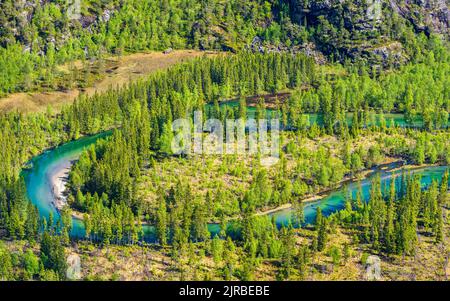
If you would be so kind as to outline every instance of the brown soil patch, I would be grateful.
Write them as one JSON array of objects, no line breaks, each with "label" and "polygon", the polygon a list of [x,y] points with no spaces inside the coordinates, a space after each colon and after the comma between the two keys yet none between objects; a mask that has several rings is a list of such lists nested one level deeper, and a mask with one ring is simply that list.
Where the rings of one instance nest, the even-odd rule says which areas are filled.
[{"label": "brown soil patch", "polygon": [[[192,50],[179,50],[166,54],[159,52],[140,53],[127,55],[120,57],[114,57],[107,59],[105,63],[106,67],[105,73],[100,80],[96,81],[93,86],[83,89],[73,89],[65,91],[40,92],[32,93],[14,93],[0,100],[0,112],[18,111],[25,113],[45,111],[48,105],[57,111],[61,109],[63,105],[72,103],[81,93],[92,95],[95,93],[103,92],[113,87],[118,87],[146,76],[153,72],[165,69],[175,64],[203,55],[215,55],[211,52],[204,52]],[[73,64],[77,67],[81,66],[80,61]],[[66,67],[60,66],[64,69]]]}]

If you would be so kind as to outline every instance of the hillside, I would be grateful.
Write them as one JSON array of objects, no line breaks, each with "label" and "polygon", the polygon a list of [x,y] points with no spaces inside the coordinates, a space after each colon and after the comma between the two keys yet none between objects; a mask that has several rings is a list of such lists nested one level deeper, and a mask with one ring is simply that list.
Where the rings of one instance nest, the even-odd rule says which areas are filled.
[{"label": "hillside", "polygon": [[433,43],[427,41],[429,36],[436,34],[445,39],[449,38],[449,12],[448,1],[433,1],[401,1],[397,0],[353,1],[322,0],[318,1],[294,0],[274,1],[222,1],[218,0],[198,1],[145,1],[141,0],[123,1],[75,1],[71,5],[64,1],[17,1],[7,0],[0,3],[0,67],[3,71],[0,80],[0,95],[23,91],[33,91],[38,86],[54,86],[58,74],[55,66],[78,59],[98,60],[105,57],[149,50],[186,49],[237,51],[248,48],[258,51],[284,51],[303,52],[314,57],[320,63],[327,61],[363,60],[372,65],[387,67],[396,66],[421,56]]},{"label": "hillside", "polygon": [[341,1],[335,0],[321,0],[317,1],[297,0],[289,0],[288,12],[294,23],[307,25],[311,33],[311,38],[322,51],[329,56],[332,55],[341,60],[348,58],[356,59],[361,57],[366,58],[372,63],[392,64],[396,61],[406,61],[412,58],[417,52],[418,44],[423,45],[424,37],[433,34],[441,35],[445,39],[449,39],[450,11],[446,0],[433,1],[427,0],[414,0],[410,1],[396,0]]},{"label": "hillside", "polygon": [[211,54],[209,53],[191,50],[178,50],[167,54],[160,52],[152,52],[131,54],[119,57],[109,57],[103,61],[84,64],[79,60],[70,64],[61,65],[56,68],[62,72],[61,80],[58,83],[60,88],[56,90],[42,88],[33,93],[22,92],[10,94],[6,97],[0,99],[0,112],[5,112],[18,111],[22,113],[45,112],[50,106],[54,112],[57,112],[65,105],[71,104],[79,95],[92,96],[96,93],[102,93],[111,88],[123,87],[131,82],[144,78],[154,72],[165,69],[175,64],[197,57]]}]

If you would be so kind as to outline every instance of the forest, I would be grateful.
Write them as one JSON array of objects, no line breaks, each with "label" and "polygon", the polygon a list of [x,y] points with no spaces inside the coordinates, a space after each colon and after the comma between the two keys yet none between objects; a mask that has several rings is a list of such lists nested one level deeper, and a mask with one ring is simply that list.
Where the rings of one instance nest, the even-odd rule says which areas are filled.
[{"label": "forest", "polygon": [[[446,72],[448,57],[439,44],[422,63],[405,67],[394,73],[375,76],[362,69],[348,69],[344,75],[332,80],[310,59],[302,55],[262,54],[242,53],[238,55],[196,59],[151,76],[146,80],[90,98],[82,97],[56,115],[50,114],[22,115],[13,112],[2,117],[2,143],[5,147],[2,157],[2,224],[11,238],[44,240],[37,235],[43,229],[64,242],[49,239],[49,243],[68,243],[71,224],[70,209],[56,221],[40,220],[35,208],[26,200],[23,181],[19,176],[22,165],[34,154],[47,147],[113,128],[112,136],[91,147],[83,154],[70,172],[69,186],[71,193],[69,199],[72,209],[83,213],[87,239],[104,245],[137,243],[142,235],[142,223],[155,224],[158,242],[180,252],[188,246],[209,240],[208,222],[219,220],[222,227],[222,238],[230,237],[229,248],[257,246],[258,238],[245,238],[263,234],[245,234],[261,227],[248,222],[255,211],[293,202],[301,219],[302,204],[296,204],[295,199],[321,189],[334,186],[344,179],[380,162],[384,156],[400,156],[417,164],[430,163],[449,164],[448,133],[445,129],[449,103]],[[243,115],[247,106],[244,99],[235,110],[219,106],[220,100],[290,90],[292,96],[282,103],[278,101],[278,114],[285,124],[294,125],[284,135],[286,149],[282,152],[281,167],[273,177],[255,163],[234,172],[251,175],[250,185],[236,194],[195,194],[187,183],[181,180],[169,186],[156,186],[157,199],[149,205],[140,196],[139,182],[143,174],[157,166],[160,159],[171,154],[166,142],[172,140],[171,123],[175,118],[192,116],[193,111],[212,102],[214,108],[207,113],[220,119]],[[406,120],[422,116],[424,123],[422,130],[397,128],[382,120],[378,126],[368,126],[368,117],[374,112],[402,112]],[[375,209],[360,204],[347,213],[355,223],[374,224],[364,218],[375,218],[371,210],[380,210],[379,223],[384,225],[389,205],[374,204]],[[332,154],[326,144],[319,147],[318,152],[308,153],[294,141],[317,138],[333,134],[337,139],[339,154]],[[426,228],[439,232],[439,207],[434,199],[415,211],[414,225],[421,214],[427,214]],[[376,250],[387,250],[383,229],[365,229],[364,240],[373,244]],[[323,114],[323,126],[301,124],[302,116],[309,112]],[[370,135],[382,135],[371,149],[355,148],[356,141]],[[403,245],[389,247],[403,254],[410,254],[412,250]],[[421,87],[412,87],[406,79],[420,77]],[[350,126],[343,118],[348,111],[354,114]],[[279,235],[288,239],[292,230],[282,228]],[[293,186],[289,179],[299,177],[313,180],[313,187],[307,180],[295,181]],[[398,221],[402,214],[390,212],[391,218]],[[240,222],[225,226],[236,217],[241,215]],[[318,250],[323,250],[323,242],[318,238]],[[286,168],[292,161],[296,162],[296,168]],[[275,246],[262,246],[268,250],[277,250]],[[282,251],[278,249],[273,256],[281,256]],[[258,106],[265,110],[263,99]],[[321,228],[320,223],[315,225],[319,234]],[[380,195],[372,197],[374,202],[380,199]],[[412,210],[400,206],[395,210]],[[430,189],[436,190],[436,182]],[[437,193],[431,190],[433,198]]]},{"label": "forest", "polygon": [[[312,272],[310,265],[318,255],[326,250],[333,262],[333,266],[338,267],[352,258],[353,251],[349,244],[327,247],[330,243],[329,237],[340,228],[351,230],[354,235],[352,239],[358,244],[369,244],[372,249],[391,256],[398,254],[413,255],[419,243],[416,229],[420,228],[431,236],[435,243],[443,242],[445,233],[442,206],[447,206],[448,198],[448,171],[440,186],[435,180],[427,190],[421,191],[419,179],[402,174],[401,179],[401,188],[398,192],[392,183],[386,193],[382,193],[380,178],[374,178],[369,203],[363,203],[358,192],[356,199],[347,198],[345,209],[329,217],[324,217],[318,207],[314,225],[299,230],[311,232],[313,235],[299,245],[297,232],[291,224],[286,227],[278,228],[269,218],[253,216],[250,211],[246,211],[231,236],[222,231],[211,239],[205,226],[196,221],[183,220],[171,241],[173,247],[168,252],[179,279],[226,279],[254,280],[258,271],[265,261],[277,260],[280,264],[275,273],[276,280],[297,279],[307,279]],[[40,257],[35,256],[31,248],[24,253],[10,253],[6,247],[0,245],[1,275],[3,279],[34,279],[49,280],[64,279],[66,266],[63,246],[68,244],[63,235],[56,235],[62,229],[50,227],[45,231],[40,239]],[[168,243],[168,220],[165,205],[171,199],[162,201],[158,214],[158,236],[162,245]],[[213,268],[205,271],[204,262],[208,257],[213,259]],[[180,206],[191,206],[181,199],[173,201]],[[180,210],[173,206],[170,212]],[[302,219],[301,215],[296,216],[297,221]],[[363,253],[363,259],[368,257],[367,253]],[[185,197],[179,193],[178,198]],[[116,237],[115,242],[120,238]]]},{"label": "forest", "polygon": [[[439,255],[448,250],[449,221],[448,172],[424,186],[415,168],[447,167],[450,161],[449,126],[450,98],[450,59],[448,42],[439,35],[414,32],[414,26],[397,15],[370,34],[350,27],[345,14],[338,19],[307,15],[299,21],[293,1],[132,1],[90,1],[81,6],[81,20],[69,20],[65,1],[45,1],[24,7],[5,0],[0,5],[0,96],[25,91],[65,89],[68,82],[56,69],[59,65],[102,60],[109,56],[152,50],[181,49],[221,50],[216,56],[195,58],[126,85],[90,96],[83,94],[60,111],[24,114],[16,112],[0,113],[0,280],[67,280],[67,253],[82,254],[84,280],[116,280],[123,276],[114,271],[102,271],[93,253],[109,262],[145,259],[148,253],[162,262],[160,266],[149,267],[138,279],[189,280],[255,280],[260,279],[280,280],[355,279],[354,266],[365,267],[369,254],[378,254],[393,272],[387,274],[392,278],[402,266],[417,270],[416,256],[431,258],[435,274],[423,270],[423,279],[442,279],[445,273]],[[201,111],[205,118],[216,118],[224,123],[229,119],[248,119],[253,108],[256,119],[279,118],[282,125],[279,162],[272,167],[262,166],[260,153],[249,157],[237,155],[174,155],[171,148],[173,122],[180,118],[193,119],[194,111]],[[67,204],[55,214],[44,217],[29,199],[24,171],[35,168],[30,160],[69,142],[100,133],[110,133],[85,149],[71,166],[66,184]],[[386,40],[402,41],[406,61],[372,62],[363,56],[356,59],[348,53],[347,44],[362,40],[377,44]],[[355,194],[345,193],[344,208],[330,214],[317,207],[312,220],[306,218],[307,208],[326,194],[338,190],[346,191],[348,182],[362,186],[363,181],[369,181],[371,189],[366,199],[361,186]],[[312,41],[328,60],[325,64],[305,52],[285,50]],[[282,225],[268,212],[291,209],[291,219]],[[399,175],[388,183],[377,174],[397,164]],[[264,47],[278,51],[253,51],[251,44],[255,36],[262,37]],[[75,219],[84,226],[83,238],[72,236]],[[151,241],[146,241],[145,226],[153,229]],[[30,21],[24,23],[20,11],[29,13]],[[345,3],[332,9],[340,12],[350,4]],[[311,4],[307,1],[298,1],[305,10]],[[393,116],[402,118],[404,125],[397,125]],[[387,7],[382,7],[388,16],[392,13]]]},{"label": "forest", "polygon": [[[19,1],[6,0],[0,3],[0,47],[0,67],[3,71],[0,78],[0,96],[16,92],[59,89],[63,90],[73,85],[73,81],[56,67],[66,63],[74,70],[74,61],[79,60],[103,61],[108,56],[152,50],[179,49],[190,49],[236,51],[261,47],[266,51],[279,51],[304,52],[305,45],[313,44],[312,58],[323,61],[320,57],[325,56],[329,61],[350,62],[357,61],[363,64],[379,66],[386,68],[398,67],[406,62],[420,60],[423,55],[423,46],[429,43],[427,33],[416,29],[421,20],[397,13],[393,2],[380,5],[381,20],[370,15],[370,4],[350,1],[315,1],[293,0],[221,1],[216,0],[200,1],[170,0],[156,1],[133,0],[129,1],[80,1],[74,18],[71,14],[73,3],[69,1]],[[415,3],[402,11],[427,11]],[[377,53],[386,51],[393,54],[386,57]],[[432,33],[440,32],[431,27],[427,30]],[[256,38],[262,45],[252,44]],[[391,48],[398,48],[400,42],[400,51]]]}]

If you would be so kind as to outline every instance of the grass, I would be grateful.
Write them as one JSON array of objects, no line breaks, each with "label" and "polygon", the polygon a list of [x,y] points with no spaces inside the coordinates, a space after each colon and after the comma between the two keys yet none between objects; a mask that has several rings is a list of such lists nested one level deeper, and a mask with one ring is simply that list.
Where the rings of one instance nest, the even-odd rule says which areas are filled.
[{"label": "grass", "polygon": [[[449,251],[449,236],[450,227],[449,220],[445,219],[445,230],[446,238],[444,244],[436,244],[433,237],[427,236],[419,230],[419,242],[415,256],[404,257],[395,255],[387,256],[370,250],[370,246],[353,240],[357,231],[338,226],[330,231],[327,245],[324,251],[316,253],[309,263],[305,277],[301,279],[294,264],[290,280],[313,280],[317,281],[336,280],[366,280],[366,266],[361,262],[364,256],[377,255],[381,261],[381,280],[386,281],[427,280],[446,280],[450,268],[446,262],[447,255]],[[141,247],[135,246],[109,246],[101,248],[94,248],[86,242],[79,242],[75,247],[75,252],[81,255],[83,276],[89,279],[109,280],[113,279],[126,280],[181,280],[181,269],[185,280],[201,279],[216,280],[221,280],[222,275],[210,256],[201,256],[197,254],[195,264],[175,264],[169,255],[171,249],[161,249],[156,246]],[[272,281],[276,279],[280,259],[266,259],[256,261],[255,280],[262,281]],[[310,229],[296,230],[296,246],[310,245],[316,233]],[[334,264],[329,252],[333,247],[340,250],[341,256],[339,262]],[[345,260],[343,251],[345,242],[349,245],[350,256]],[[238,247],[237,258],[243,258],[242,250]],[[235,268],[240,270],[242,262],[238,262]],[[445,215],[448,216],[449,210],[445,209]]]},{"label": "grass", "polygon": [[[208,191],[213,192],[211,196],[215,200],[221,196],[220,208],[214,208],[214,212],[224,212],[229,218],[239,214],[239,201],[252,183],[256,171],[263,169],[267,170],[268,180],[272,188],[276,185],[277,176],[280,172],[280,165],[264,166],[258,164],[258,160],[254,156],[232,155],[192,155],[187,158],[174,156],[157,158],[151,162],[151,167],[143,169],[138,185],[138,198],[144,201],[144,212],[154,212],[158,206],[158,195],[159,187],[163,187],[167,191],[170,187],[174,187],[179,180],[189,184],[195,199],[204,200]],[[313,139],[305,137],[297,137],[293,132],[282,132],[284,145],[291,141],[302,150],[300,158],[291,154],[285,154],[288,178],[293,179],[300,185],[306,185],[302,179],[315,180],[314,184],[308,185],[307,190],[296,196],[297,199],[307,199],[326,189],[334,187],[339,183],[331,183],[327,186],[321,186],[314,175],[310,174],[313,166],[314,154],[321,148],[327,149],[333,159],[341,158],[342,142],[331,136],[325,136]],[[367,153],[370,147],[374,145],[377,140],[381,141],[388,134],[374,134],[367,131],[367,134],[351,141],[351,151],[361,148]],[[380,156],[378,164],[391,162],[397,160],[384,153]],[[259,211],[267,211],[285,203],[270,204],[265,208],[258,208]],[[362,177],[365,173],[357,174]],[[383,150],[388,151],[386,146]]]},{"label": "grass", "polygon": [[[366,270],[362,258],[372,255],[379,256],[381,263],[381,280],[385,281],[434,280],[444,281],[448,279],[450,268],[448,261],[450,253],[449,240],[450,230],[449,207],[444,207],[444,243],[436,244],[434,238],[419,227],[417,231],[418,237],[418,243],[415,256],[386,255],[385,253],[373,251],[370,246],[355,239],[359,230],[345,228],[340,226],[331,226],[325,250],[314,254],[310,260],[304,278],[300,277],[296,264],[294,262],[291,276],[289,280],[365,280]],[[209,243],[196,243],[193,259],[189,260],[189,250],[181,248],[179,259],[175,262],[171,256],[171,248],[162,248],[157,245],[139,246],[124,246],[110,245],[101,247],[85,241],[79,241],[66,248],[66,254],[78,254],[81,259],[81,271],[82,279],[91,280],[223,280],[222,269],[224,262],[215,263],[210,255],[205,255]],[[280,258],[264,259],[258,258],[255,263],[254,280],[263,281],[271,281],[276,280],[280,262]],[[31,244],[26,241],[0,241],[0,242],[0,244],[14,254],[22,254],[30,248],[39,257],[39,244]],[[296,250],[302,246],[309,246],[316,235],[315,231],[310,228],[295,230]],[[243,269],[241,258],[245,258],[242,248],[238,247],[236,251],[236,260],[235,271]],[[333,262],[330,251],[334,248],[340,250],[340,262]],[[344,244],[348,244],[350,250],[348,258],[344,257]],[[237,280],[236,273],[232,280]]]},{"label": "grass", "polygon": [[59,111],[63,105],[72,103],[81,93],[89,95],[105,91],[112,87],[122,86],[130,82],[135,81],[148,75],[156,71],[165,69],[175,64],[203,55],[211,55],[214,53],[191,50],[179,50],[165,55],[161,52],[153,52],[132,54],[119,57],[112,57],[107,59],[101,64],[96,63],[85,65],[78,61],[68,65],[58,66],[57,70],[61,73],[66,75],[64,81],[64,86],[73,86],[67,83],[71,71],[75,72],[77,80],[73,84],[74,88],[68,89],[59,87],[52,90],[29,93],[14,93],[4,98],[0,99],[0,112],[18,111],[25,113],[42,112],[47,110],[47,107],[51,107],[55,111]]}]

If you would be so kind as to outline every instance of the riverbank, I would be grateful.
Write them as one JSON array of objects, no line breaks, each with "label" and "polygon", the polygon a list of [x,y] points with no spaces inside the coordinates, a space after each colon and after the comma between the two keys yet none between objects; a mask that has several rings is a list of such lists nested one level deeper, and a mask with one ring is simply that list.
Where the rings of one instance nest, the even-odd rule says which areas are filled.
[{"label": "riverbank", "polygon": [[[316,202],[325,198],[334,191],[341,189],[346,185],[367,179],[375,173],[380,171],[389,172],[395,172],[402,169],[408,170],[412,170],[435,166],[440,166],[436,164],[426,164],[418,166],[416,165],[405,165],[406,161],[388,157],[380,164],[368,169],[360,171],[356,176],[347,176],[333,187],[329,187],[312,194],[306,196],[300,201],[304,204]],[[284,204],[274,208],[269,208],[266,210],[262,210],[255,213],[256,216],[264,216],[291,209],[294,206],[290,203]],[[72,217],[79,220],[83,220],[83,213],[72,210]],[[214,220],[209,222],[212,224],[219,225],[219,221],[214,221]],[[142,221],[141,225],[150,225],[146,222]],[[239,217],[233,217],[228,220],[234,220]]]},{"label": "riverbank", "polygon": [[[390,160],[386,160],[386,161],[370,169],[364,170],[359,173],[357,177],[345,178],[338,183],[336,187],[328,188],[322,190],[316,193],[307,196],[300,201],[304,204],[306,204],[319,201],[328,196],[332,192],[343,188],[347,184],[353,183],[367,179],[371,176],[378,171],[391,172],[396,172],[402,170],[412,171],[422,169],[429,167],[437,167],[442,165],[436,164],[410,165],[400,165],[406,162],[402,160],[394,161]],[[287,203],[289,204],[284,204],[275,208],[257,212],[256,215],[259,216],[263,216],[268,215],[292,208],[292,203]],[[389,168],[390,165],[393,168]]]},{"label": "riverbank", "polygon": [[[333,187],[329,187],[312,194],[304,196],[304,198],[300,201],[305,204],[316,202],[321,200],[326,197],[332,192],[343,188],[347,184],[353,183],[367,179],[376,172],[381,171],[393,172],[400,169],[405,168],[411,169],[414,168],[424,168],[428,166],[434,166],[432,165],[421,165],[423,166],[405,165],[405,160],[399,160],[394,158],[388,157],[380,164],[368,169],[360,171],[356,176],[346,176]],[[274,208],[270,208],[256,212],[255,216],[265,216],[282,211],[291,209],[293,205],[291,203],[287,203]],[[213,224],[220,224],[216,221],[212,221]],[[237,218],[237,217],[229,219],[232,220]]]},{"label": "riverbank", "polygon": [[[50,213],[57,214],[56,206],[63,205],[63,198],[67,183],[68,170],[77,159],[84,149],[98,140],[105,137],[107,133],[97,135],[70,142],[47,151],[31,161],[32,167],[24,172],[27,194],[32,203],[38,207],[40,215],[47,219]],[[317,206],[322,208],[325,216],[343,208],[344,201],[339,191],[339,186],[334,186],[303,198],[303,202],[311,205],[305,206],[305,218],[310,224],[314,219]],[[422,184],[429,185],[432,179],[436,179],[442,175],[446,168],[429,165],[418,166],[406,165],[398,159],[390,158],[387,164],[382,164],[361,173],[366,179],[375,172],[380,172],[383,179],[387,179],[392,171],[400,168],[415,169],[423,169]],[[276,208],[265,208],[257,215],[269,215],[274,217],[278,225],[285,225],[290,217],[290,203]],[[73,220],[72,237],[85,238],[83,219],[83,214],[78,212],[72,212]],[[148,224],[143,224],[147,242],[154,242],[154,227]],[[367,179],[361,182],[365,201],[370,193],[370,181]],[[219,226],[209,222],[209,229],[213,235],[221,230]],[[350,181],[357,182],[354,177],[348,176],[347,181],[341,181],[340,188]],[[51,203],[56,194],[60,199],[60,203]],[[354,185],[349,185],[354,192],[358,188]],[[440,171],[433,173],[433,168]],[[319,203],[316,207],[315,202]]]},{"label": "riverbank", "polygon": [[62,168],[55,173],[50,177],[50,184],[52,187],[52,191],[54,198],[52,203],[57,210],[60,211],[67,205],[67,197],[66,195],[67,183],[70,171],[72,164],[69,165]]},{"label": "riverbank", "polygon": [[[59,213],[64,207],[68,206],[68,202],[67,198],[68,194],[67,189],[67,185],[69,178],[70,171],[72,167],[75,162],[71,161],[62,167],[50,177],[50,184],[52,188],[52,192],[53,196],[52,204]],[[73,219],[79,220],[83,220],[83,213],[71,210],[71,215]]]},{"label": "riverbank", "polygon": [[[64,207],[68,206],[68,202],[67,198],[68,194],[67,189],[67,185],[69,178],[70,171],[75,161],[70,161],[65,164],[53,174],[50,177],[49,181],[52,188],[52,192],[53,196],[52,204],[59,213]],[[72,218],[78,220],[83,220],[83,213],[76,211],[72,209],[71,214]]]}]

